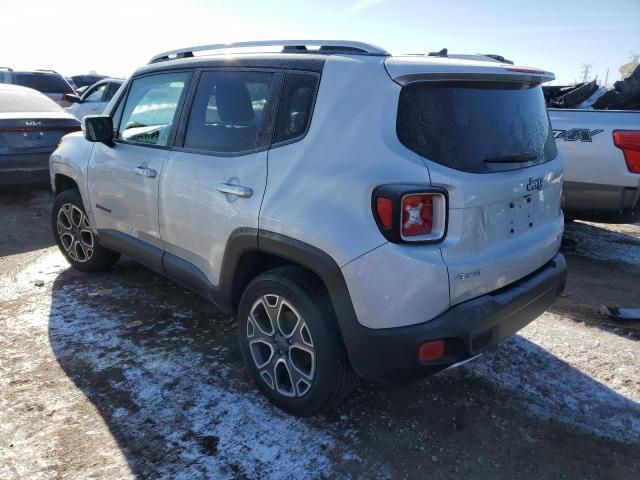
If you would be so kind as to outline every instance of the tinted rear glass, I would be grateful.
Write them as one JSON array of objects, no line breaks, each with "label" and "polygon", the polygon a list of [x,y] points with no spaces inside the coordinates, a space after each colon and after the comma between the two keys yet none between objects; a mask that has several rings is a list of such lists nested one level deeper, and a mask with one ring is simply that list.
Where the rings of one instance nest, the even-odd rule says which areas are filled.
[{"label": "tinted rear glass", "polygon": [[288,73],[285,78],[284,87],[281,95],[274,139],[274,143],[286,141],[301,137],[306,133],[310,120],[314,104],[315,96],[318,87],[319,77],[314,74]]},{"label": "tinted rear glass", "polygon": [[542,91],[540,86],[525,88],[520,84],[495,83],[435,82],[417,82],[403,87],[400,96],[397,121],[397,133],[400,140],[405,146],[427,159],[457,170],[475,173],[481,173],[522,168],[552,160],[557,154]]},{"label": "tinted rear glass", "polygon": [[37,90],[43,93],[73,93],[73,91],[64,79],[59,75],[54,74],[32,73],[17,73],[15,83],[27,87]]},{"label": "tinted rear glass", "polygon": [[25,92],[7,91],[0,90],[0,113],[29,112],[61,112],[62,110],[56,103],[43,95],[33,92]]}]

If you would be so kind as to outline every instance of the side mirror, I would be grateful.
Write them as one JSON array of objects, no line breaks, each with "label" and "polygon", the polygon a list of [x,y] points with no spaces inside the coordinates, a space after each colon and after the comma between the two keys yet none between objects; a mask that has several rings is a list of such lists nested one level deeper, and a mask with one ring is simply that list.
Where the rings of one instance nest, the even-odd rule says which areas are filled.
[{"label": "side mirror", "polygon": [[109,145],[113,145],[113,123],[111,117],[106,115],[88,115],[83,118],[82,122],[84,135],[87,140],[93,142],[101,142]]},{"label": "side mirror", "polygon": [[82,103],[81,98],[78,96],[79,95],[66,93],[66,94],[63,95],[63,99],[71,103]]}]

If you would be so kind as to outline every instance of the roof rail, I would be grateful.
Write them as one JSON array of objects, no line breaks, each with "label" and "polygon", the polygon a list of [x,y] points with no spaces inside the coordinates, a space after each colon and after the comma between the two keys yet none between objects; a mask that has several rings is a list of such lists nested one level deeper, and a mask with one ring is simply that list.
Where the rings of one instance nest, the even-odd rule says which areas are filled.
[{"label": "roof rail", "polygon": [[37,69],[34,71],[41,72],[46,72],[55,73],[57,74],[58,72],[54,70],[50,69]]},{"label": "roof rail", "polygon": [[13,70],[12,68],[8,67],[6,67],[0,66],[0,70],[4,70],[12,72]]},{"label": "roof rail", "polygon": [[318,46],[322,51],[329,52],[338,52],[340,51],[359,54],[387,56],[391,54],[377,46],[361,42],[353,41],[327,40],[270,40],[267,41],[238,42],[225,44],[216,44],[196,46],[169,51],[158,54],[151,58],[149,64],[172,59],[193,57],[194,52],[230,49],[240,48],[273,47],[282,46],[286,52],[307,51],[306,46]]}]

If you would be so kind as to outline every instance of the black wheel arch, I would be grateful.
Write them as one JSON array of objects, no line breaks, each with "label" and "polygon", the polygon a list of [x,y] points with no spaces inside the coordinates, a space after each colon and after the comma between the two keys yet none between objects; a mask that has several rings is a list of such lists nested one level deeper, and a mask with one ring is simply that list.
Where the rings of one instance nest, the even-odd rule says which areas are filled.
[{"label": "black wheel arch", "polygon": [[242,229],[234,231],[230,238],[222,267],[219,288],[213,292],[213,301],[232,313],[236,313],[240,297],[246,286],[257,275],[270,269],[286,265],[294,265],[303,268],[320,280],[330,299],[350,361],[355,371],[362,376],[367,366],[359,364],[357,352],[364,348],[365,337],[359,334],[364,327],[358,322],[345,279],[339,266],[330,255],[316,247],[279,233],[254,229]]}]

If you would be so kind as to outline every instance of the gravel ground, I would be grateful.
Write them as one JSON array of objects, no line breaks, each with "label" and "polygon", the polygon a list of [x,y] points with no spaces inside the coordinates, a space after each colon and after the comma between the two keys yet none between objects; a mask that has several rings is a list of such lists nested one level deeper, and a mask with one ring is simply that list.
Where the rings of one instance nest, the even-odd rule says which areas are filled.
[{"label": "gravel ground", "polygon": [[563,247],[571,270],[565,296],[518,335],[466,365],[408,385],[385,389],[364,383],[339,410],[305,421],[285,416],[256,393],[243,369],[234,336],[235,322],[198,297],[125,258],[108,274],[87,275],[70,270],[51,242],[48,223],[49,195],[44,192],[0,194],[0,411],[0,479],[79,478],[444,478],[499,478],[640,479],[640,327],[605,318],[598,312],[601,304],[640,307],[640,226],[609,226],[576,222],[567,225]]}]

